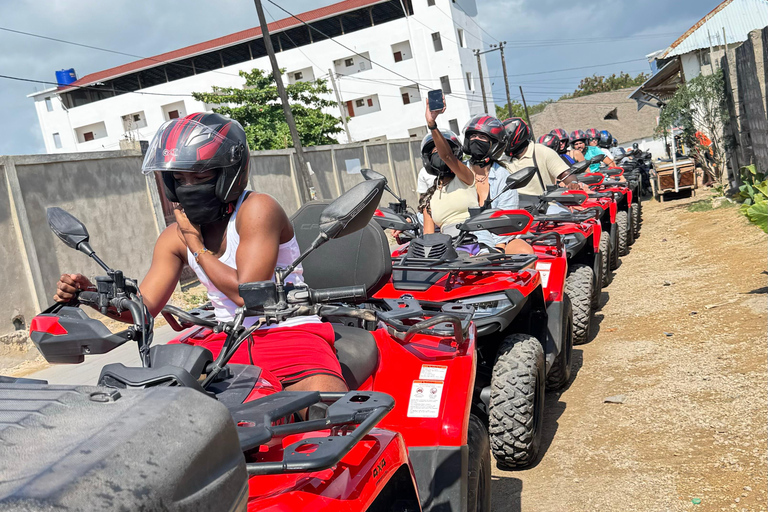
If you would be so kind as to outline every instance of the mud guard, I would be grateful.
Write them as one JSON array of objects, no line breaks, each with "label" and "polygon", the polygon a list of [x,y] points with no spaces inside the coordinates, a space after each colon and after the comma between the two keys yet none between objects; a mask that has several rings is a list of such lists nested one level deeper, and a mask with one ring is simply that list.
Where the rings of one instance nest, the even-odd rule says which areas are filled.
[{"label": "mud guard", "polygon": [[417,486],[423,512],[436,512],[440,511],[467,512],[469,458],[467,445],[452,447],[408,447],[409,456]]},{"label": "mud guard", "polygon": [[562,350],[563,335],[562,330],[563,323],[562,319],[563,311],[563,303],[560,301],[550,303],[547,309],[547,337],[544,345],[545,361],[545,373],[548,373],[554,362],[557,356]]}]

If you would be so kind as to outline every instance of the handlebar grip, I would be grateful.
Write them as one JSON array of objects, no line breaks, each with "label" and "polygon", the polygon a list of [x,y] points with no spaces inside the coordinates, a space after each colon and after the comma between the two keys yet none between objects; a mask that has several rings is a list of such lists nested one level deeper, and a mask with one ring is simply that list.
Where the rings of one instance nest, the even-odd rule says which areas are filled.
[{"label": "handlebar grip", "polygon": [[367,291],[365,286],[352,286],[332,288],[311,290],[311,299],[313,303],[352,300],[358,299],[365,300],[367,297]]},{"label": "handlebar grip", "polygon": [[92,304],[97,305],[99,304],[99,293],[91,291],[80,291],[77,296],[77,299],[82,303],[90,305]]}]

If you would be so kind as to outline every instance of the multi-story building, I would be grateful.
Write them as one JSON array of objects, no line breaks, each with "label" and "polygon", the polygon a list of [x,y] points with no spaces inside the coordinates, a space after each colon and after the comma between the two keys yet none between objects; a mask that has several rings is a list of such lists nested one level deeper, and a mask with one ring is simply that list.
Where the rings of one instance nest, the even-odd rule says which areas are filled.
[{"label": "multi-story building", "polygon": [[[484,112],[477,61],[472,49],[483,48],[482,32],[473,19],[477,12],[474,0],[348,0],[297,15],[304,23],[291,16],[268,25],[279,66],[287,71],[283,77],[286,83],[334,76],[340,97],[340,108],[327,109],[338,117],[343,110],[349,118],[348,126],[352,141],[423,136],[427,132],[423,118],[426,90],[443,88],[448,108],[437,124],[458,132],[472,115]],[[47,152],[74,152],[119,149],[123,140],[149,140],[160,125],[167,120],[198,111],[209,111],[216,106],[196,101],[190,93],[212,91],[212,87],[242,87],[245,81],[237,72],[256,68],[271,70],[260,28],[254,28],[84,76],[70,84],[30,94],[34,100]],[[485,78],[485,89],[490,95],[491,83]],[[483,77],[489,76],[482,56]],[[338,141],[347,141],[343,132]],[[487,103],[493,108],[493,97]]]}]

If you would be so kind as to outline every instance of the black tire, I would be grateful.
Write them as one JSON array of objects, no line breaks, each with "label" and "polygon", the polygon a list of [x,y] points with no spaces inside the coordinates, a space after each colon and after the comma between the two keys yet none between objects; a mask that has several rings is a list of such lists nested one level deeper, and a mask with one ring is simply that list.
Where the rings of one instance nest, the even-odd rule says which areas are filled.
[{"label": "black tire", "polygon": [[501,344],[493,369],[489,421],[489,430],[491,450],[500,466],[508,468],[521,468],[532,464],[537,458],[541,443],[545,386],[545,364],[543,348],[539,340],[532,336],[524,334],[513,334],[506,337]]},{"label": "black tire", "polygon": [[631,213],[631,204],[630,209],[627,213],[628,228],[627,231],[627,242],[630,247],[634,244],[635,240],[634,231],[634,224]]},{"label": "black tire", "polygon": [[611,264],[610,235],[607,231],[602,231],[599,246],[602,257],[602,273],[601,278],[603,287],[607,287],[612,282],[613,274],[610,266]]},{"label": "black tire", "polygon": [[611,256],[611,262],[610,269],[615,271],[618,267],[619,263],[618,237],[618,225],[614,224],[614,232],[612,237]]},{"label": "black tire", "polygon": [[571,301],[573,313],[573,341],[574,345],[583,344],[589,342],[590,327],[593,311],[591,305],[593,282],[593,271],[590,266],[581,264],[576,264],[569,268],[565,283],[565,292]]},{"label": "black tire", "polygon": [[636,203],[631,205],[630,212],[630,216],[632,221],[634,238],[638,238],[640,233],[641,213],[641,208],[639,204]]},{"label": "black tire", "polygon": [[617,211],[616,220],[618,235],[618,256],[625,256],[629,253],[628,236],[629,224],[627,211]]},{"label": "black tire", "polygon": [[570,380],[571,374],[573,339],[573,331],[572,306],[569,298],[566,294],[563,298],[563,310],[562,327],[563,337],[562,350],[557,356],[547,376],[546,385],[546,390],[559,390],[566,386]]},{"label": "black tire", "polygon": [[593,311],[597,311],[599,308],[599,304],[602,290],[603,260],[602,254],[598,250],[598,254],[594,255],[593,264],[593,286],[591,304]]},{"label": "black tire", "polygon": [[469,419],[468,432],[468,459],[469,474],[468,479],[467,512],[489,512],[491,508],[491,460],[489,436],[484,424],[477,416],[471,414]]}]

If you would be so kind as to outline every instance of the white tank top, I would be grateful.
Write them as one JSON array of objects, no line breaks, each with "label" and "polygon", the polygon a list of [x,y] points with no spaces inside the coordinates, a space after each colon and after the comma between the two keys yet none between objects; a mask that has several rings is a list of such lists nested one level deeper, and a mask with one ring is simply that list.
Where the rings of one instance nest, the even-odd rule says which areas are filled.
[{"label": "white tank top", "polygon": [[[201,284],[206,288],[209,299],[214,307],[216,321],[225,322],[232,321],[236,310],[238,306],[216,287],[196,261],[192,252],[188,249],[188,263],[197,276]],[[236,255],[240,240],[236,227],[236,218],[241,204],[250,191],[244,191],[238,199],[235,209],[228,222],[226,232],[226,246],[225,251],[218,260],[236,270]],[[301,253],[295,235],[290,241],[279,245],[276,267],[286,267],[296,260]],[[310,322],[320,322],[319,317],[297,317],[289,319],[281,323],[279,327],[287,327]],[[304,283],[302,266],[298,265],[296,269],[285,279],[286,283],[300,284]],[[245,318],[244,326],[251,326],[257,321],[257,317]],[[270,279],[274,280],[274,273]]]}]

